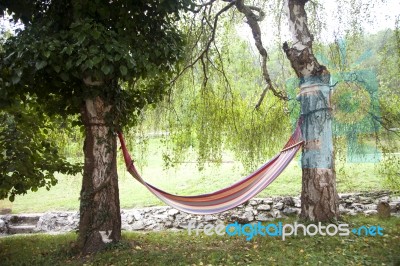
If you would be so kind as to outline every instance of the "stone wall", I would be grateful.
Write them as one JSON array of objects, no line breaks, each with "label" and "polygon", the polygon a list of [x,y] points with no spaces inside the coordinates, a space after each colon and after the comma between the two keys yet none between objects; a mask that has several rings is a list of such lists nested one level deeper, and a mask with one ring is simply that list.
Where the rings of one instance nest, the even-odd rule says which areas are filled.
[{"label": "stone wall", "polygon": [[[264,222],[273,220],[277,218],[299,215],[301,203],[299,197],[272,197],[270,198],[255,198],[236,208],[219,214],[211,215],[194,215],[185,213],[169,207],[152,207],[136,209],[126,209],[121,211],[122,225],[122,229],[127,231],[150,230],[182,229],[187,228],[188,223],[192,220],[195,224],[204,223],[223,223],[227,224],[232,222],[247,223],[259,221]],[[377,214],[377,205],[380,201],[389,203],[392,215],[400,218],[400,196],[390,195],[390,192],[370,192],[368,193],[362,193],[340,194],[340,205],[339,207],[341,214],[354,215],[358,214],[371,215]],[[53,212],[37,214],[37,220],[31,218],[35,215],[28,215],[32,230],[22,232],[47,232],[52,233],[73,231],[78,228],[79,216],[77,212]],[[23,222],[24,214],[18,215],[13,215],[9,214],[0,216],[0,234],[13,234],[18,233],[18,223],[24,224],[26,229],[28,225]]]}]

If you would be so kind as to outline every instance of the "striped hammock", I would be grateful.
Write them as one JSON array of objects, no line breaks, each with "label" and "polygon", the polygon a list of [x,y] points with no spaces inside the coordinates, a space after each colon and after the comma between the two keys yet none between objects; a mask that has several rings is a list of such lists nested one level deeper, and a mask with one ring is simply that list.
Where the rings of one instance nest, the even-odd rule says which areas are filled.
[{"label": "striped hammock", "polygon": [[231,209],[247,201],[259,193],[276,179],[280,175],[297,153],[303,143],[299,123],[293,134],[282,150],[279,153],[253,173],[239,181],[228,187],[211,193],[193,196],[184,196],[174,195],[164,191],[144,181],[138,172],[127,150],[122,133],[118,133],[124,158],[128,172],[137,180],[141,183],[151,192],[157,197],[168,205],[179,210],[189,213],[202,215],[218,213]]}]

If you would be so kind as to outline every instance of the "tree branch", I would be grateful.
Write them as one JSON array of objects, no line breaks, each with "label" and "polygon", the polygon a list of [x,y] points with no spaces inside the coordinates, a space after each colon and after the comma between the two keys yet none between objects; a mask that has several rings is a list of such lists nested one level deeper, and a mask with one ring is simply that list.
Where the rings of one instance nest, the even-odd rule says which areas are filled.
[{"label": "tree branch", "polygon": [[[238,11],[244,14],[251,29],[253,37],[255,41],[255,44],[261,56],[261,60],[262,70],[263,77],[267,85],[263,91],[258,102],[255,107],[257,109],[259,108],[268,90],[271,90],[276,97],[283,100],[288,100],[288,98],[283,91],[277,91],[274,87],[270,78],[269,72],[267,67],[268,55],[267,51],[264,47],[262,43],[261,36],[261,30],[258,21],[262,20],[264,16],[264,12],[258,7],[252,6],[248,6],[244,4],[244,0],[236,0],[236,6]],[[259,13],[257,16],[253,11],[253,10]]]},{"label": "tree branch", "polygon": [[368,112],[369,115],[383,127],[386,131],[391,132],[398,136],[400,136],[400,132],[399,134],[398,131],[392,129],[387,126],[386,125],[382,120],[384,120],[388,123],[392,122],[390,121],[382,116],[383,117],[378,117],[378,116],[371,112]]},{"label": "tree branch", "polygon": [[219,16],[231,8],[235,5],[235,1],[232,1],[227,5],[220,10],[215,16],[213,25],[211,28],[211,36],[209,40],[207,42],[206,46],[198,56],[189,64],[184,67],[173,79],[170,83],[170,85],[174,84],[179,77],[188,69],[193,67],[199,60],[203,59],[206,54],[210,48],[212,43],[215,39],[216,32]]}]

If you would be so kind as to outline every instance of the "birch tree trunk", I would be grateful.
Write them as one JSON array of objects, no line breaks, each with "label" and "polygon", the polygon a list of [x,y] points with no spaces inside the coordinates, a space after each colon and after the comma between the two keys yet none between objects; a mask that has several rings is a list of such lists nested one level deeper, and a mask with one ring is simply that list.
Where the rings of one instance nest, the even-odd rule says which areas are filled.
[{"label": "birch tree trunk", "polygon": [[297,98],[301,103],[301,113],[303,121],[301,127],[305,144],[302,151],[302,169],[301,218],[311,221],[328,221],[335,220],[339,217],[338,204],[338,197],[336,189],[336,179],[334,167],[331,121],[330,98],[330,89],[329,85],[330,75],[325,66],[319,64],[313,54],[312,47],[313,37],[310,33],[307,24],[307,17],[304,6],[309,0],[287,0],[285,4],[287,14],[289,21],[289,27],[292,34],[292,47],[284,42],[283,48],[288,58],[300,81],[300,93]]},{"label": "birch tree trunk", "polygon": [[91,253],[101,250],[107,243],[118,242],[121,236],[121,224],[118,181],[116,162],[117,145],[115,136],[112,135],[109,128],[106,124],[105,117],[112,107],[106,104],[99,96],[93,99],[87,99],[82,110],[82,121],[85,126],[84,159],[84,170],[81,193],[80,216],[78,245],[82,253]]}]

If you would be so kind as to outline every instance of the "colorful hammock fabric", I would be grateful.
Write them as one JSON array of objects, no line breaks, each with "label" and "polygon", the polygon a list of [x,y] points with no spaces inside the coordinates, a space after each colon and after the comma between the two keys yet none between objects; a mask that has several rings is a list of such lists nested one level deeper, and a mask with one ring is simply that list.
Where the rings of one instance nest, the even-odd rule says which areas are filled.
[{"label": "colorful hammock fabric", "polygon": [[145,186],[151,192],[157,197],[168,205],[179,210],[189,213],[202,215],[218,213],[234,208],[254,197],[270,184],[280,175],[297,153],[303,143],[299,123],[293,134],[282,150],[279,153],[253,173],[239,181],[228,187],[211,193],[193,196],[184,196],[174,195],[164,191],[144,181],[138,172],[129,154],[122,133],[118,134],[121,143],[121,147],[128,172],[137,180]]}]

